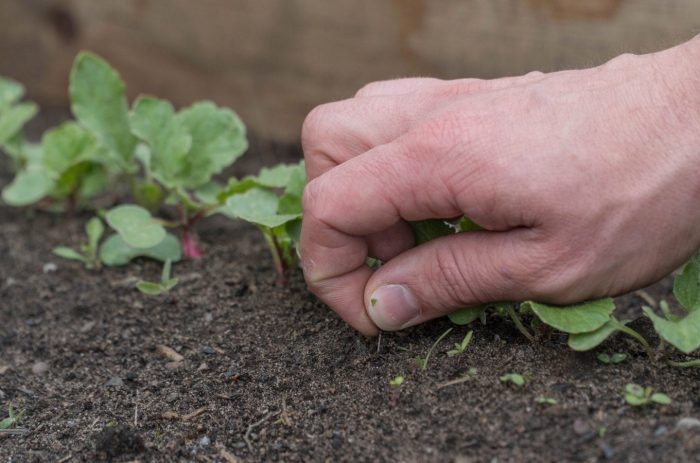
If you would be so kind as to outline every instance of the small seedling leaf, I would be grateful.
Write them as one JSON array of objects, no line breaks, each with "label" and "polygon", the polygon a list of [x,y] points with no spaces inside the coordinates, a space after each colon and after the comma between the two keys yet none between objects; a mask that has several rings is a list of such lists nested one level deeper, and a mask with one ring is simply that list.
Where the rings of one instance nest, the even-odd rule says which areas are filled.
[{"label": "small seedling leaf", "polygon": [[603,326],[608,322],[615,307],[614,302],[611,298],[607,298],[594,301],[563,307],[553,306],[531,301],[526,301],[521,305],[532,310],[544,323],[557,329],[571,334],[588,333],[596,330]]},{"label": "small seedling leaf", "polygon": [[133,205],[122,205],[114,208],[107,212],[105,218],[107,222],[124,240],[131,247],[144,249],[154,247],[164,239],[166,235],[164,227],[155,220],[147,210],[139,206]]},{"label": "small seedling leaf", "polygon": [[136,286],[138,290],[142,293],[147,295],[156,296],[161,294],[167,291],[160,283],[151,282],[142,280],[142,281],[137,282]]},{"label": "small seedling leaf", "polygon": [[685,317],[677,321],[671,321],[657,315],[648,307],[643,307],[643,311],[647,317],[651,319],[655,329],[662,338],[684,353],[688,354],[694,351],[700,347],[700,310],[693,310]]},{"label": "small seedling leaf", "polygon": [[68,247],[60,246],[53,249],[53,253],[57,256],[63,258],[72,260],[76,260],[84,262],[86,258],[82,254]]},{"label": "small seedling leaf", "polygon": [[182,248],[178,239],[173,234],[166,234],[165,238],[155,246],[150,248],[133,248],[126,243],[121,236],[117,234],[113,234],[103,243],[100,249],[100,259],[104,265],[111,266],[119,266],[128,264],[130,261],[138,257],[147,257],[162,262],[169,260],[176,262],[180,261],[182,257]]},{"label": "small seedling leaf", "polygon": [[398,376],[397,376],[393,379],[389,381],[390,386],[397,388],[403,385],[405,381],[405,380],[404,376],[400,375]]},{"label": "small seedling leaf", "polygon": [[125,94],[125,85],[117,72],[104,60],[89,52],[83,52],[78,55],[75,61],[71,72],[69,90],[72,110],[77,120],[85,127],[94,133],[101,142],[110,150],[117,154],[122,161],[129,162],[133,156],[136,140],[130,131],[128,117],[128,106]]},{"label": "small seedling leaf", "polygon": [[622,363],[627,357],[627,354],[623,353],[614,353],[610,358],[611,363],[616,364]]},{"label": "small seedling leaf", "polygon": [[606,365],[611,363],[611,359],[609,355],[607,354],[602,353],[597,355],[597,360],[601,363]]},{"label": "small seedling leaf", "polygon": [[521,374],[515,373],[510,373],[503,375],[499,378],[501,382],[506,383],[511,383],[519,387],[521,387],[525,384],[525,380]]},{"label": "small seedling leaf", "polygon": [[681,273],[674,280],[673,292],[678,301],[689,311],[693,311],[700,308],[700,251],[691,257],[690,261],[686,264]]},{"label": "small seedling leaf", "polygon": [[88,238],[88,247],[93,253],[97,252],[99,242],[104,233],[104,226],[101,220],[96,217],[91,218],[86,225],[86,234]]},{"label": "small seedling leaf", "polygon": [[651,400],[656,403],[664,405],[669,405],[672,401],[672,399],[667,395],[663,393],[655,393],[651,395]]},{"label": "small seedling leaf", "polygon": [[98,159],[97,143],[93,135],[89,133],[86,129],[73,122],[66,122],[55,128],[51,129],[44,133],[42,140],[43,164],[47,170],[57,176],[62,175],[71,168],[82,162],[90,161]]},{"label": "small seedling leaf", "polygon": [[538,404],[549,405],[555,405],[559,402],[555,399],[550,397],[541,396],[537,396],[535,400]]}]

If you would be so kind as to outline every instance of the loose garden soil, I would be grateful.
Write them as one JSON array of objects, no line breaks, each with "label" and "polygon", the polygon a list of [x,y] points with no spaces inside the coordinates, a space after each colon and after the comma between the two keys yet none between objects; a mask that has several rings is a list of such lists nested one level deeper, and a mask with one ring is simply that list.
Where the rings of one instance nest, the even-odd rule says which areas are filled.
[{"label": "loose garden soil", "polygon": [[[301,273],[295,271],[287,287],[276,287],[273,265],[260,233],[251,225],[216,217],[203,223],[199,232],[207,258],[173,266],[180,284],[164,297],[146,297],[133,288],[136,278],[158,279],[160,265],[144,260],[122,268],[87,271],[78,263],[58,259],[50,251],[59,244],[76,245],[83,239],[83,226],[89,215],[70,217],[0,207],[0,419],[10,403],[26,413],[20,424],[25,433],[0,436],[0,462],[49,462],[138,461],[142,462],[325,461],[447,461],[700,461],[700,408],[700,369],[674,369],[650,361],[639,347],[621,335],[606,343],[601,351],[628,353],[625,363],[607,366],[596,361],[596,354],[570,352],[563,335],[556,334],[530,344],[507,322],[474,323],[474,339],[464,355],[450,358],[444,353],[469,330],[458,326],[437,349],[424,372],[414,363],[451,324],[444,319],[402,332],[368,340],[351,329],[306,291]],[[297,159],[300,149],[257,142],[233,170],[235,174],[250,173],[265,165]],[[672,405],[635,408],[626,405],[621,390],[632,381],[671,395]],[[637,293],[616,300],[623,313],[638,317],[644,300]],[[527,383],[521,388],[502,384],[498,377],[509,372],[523,373]],[[670,298],[669,279],[645,290],[654,299]],[[639,318],[632,325],[656,343],[648,320]],[[535,400],[539,395],[557,399],[557,405],[540,405]],[[401,373],[407,381],[395,390],[388,382]],[[469,380],[451,384],[472,368],[477,370]],[[3,166],[0,183],[8,181],[8,168]]]}]

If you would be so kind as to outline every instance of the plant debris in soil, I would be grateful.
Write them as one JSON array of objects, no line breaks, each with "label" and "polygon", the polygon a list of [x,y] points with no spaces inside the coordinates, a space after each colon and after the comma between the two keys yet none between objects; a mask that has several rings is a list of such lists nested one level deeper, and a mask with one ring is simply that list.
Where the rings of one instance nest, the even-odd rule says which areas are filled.
[{"label": "plant debris in soil", "polygon": [[[201,227],[202,246],[206,248],[207,260],[181,262],[172,269],[181,283],[165,296],[147,297],[133,288],[140,277],[157,279],[161,266],[143,259],[123,268],[88,271],[79,263],[57,259],[50,251],[57,245],[79,243],[87,216],[71,217],[0,207],[0,416],[10,402],[25,413],[19,425],[27,432],[0,434],[0,459],[7,462],[178,461],[448,461],[699,461],[700,450],[700,369],[675,369],[651,362],[634,342],[618,335],[595,352],[577,353],[567,349],[565,336],[556,334],[538,343],[529,343],[509,323],[492,321],[454,328],[433,353],[424,372],[415,362],[451,324],[445,319],[368,340],[352,330],[306,290],[300,271],[293,274],[287,287],[278,287],[271,257],[255,226],[219,217]],[[236,174],[255,172],[262,166],[297,159],[300,150],[255,142],[250,152],[236,164]],[[634,408],[625,403],[623,391],[628,382],[648,386],[673,398],[671,404]],[[667,279],[640,294],[621,297],[616,302],[626,316],[640,316],[644,298],[669,298],[671,284]],[[446,353],[473,328],[473,340],[463,354],[451,358]],[[595,357],[600,352],[627,354],[621,363],[602,365]],[[498,379],[508,373],[519,373],[525,380],[522,387],[512,387]],[[641,318],[632,325],[650,339],[655,339],[649,321]],[[399,375],[405,379],[398,387],[389,383]],[[0,181],[8,180],[7,172],[0,169]]]}]

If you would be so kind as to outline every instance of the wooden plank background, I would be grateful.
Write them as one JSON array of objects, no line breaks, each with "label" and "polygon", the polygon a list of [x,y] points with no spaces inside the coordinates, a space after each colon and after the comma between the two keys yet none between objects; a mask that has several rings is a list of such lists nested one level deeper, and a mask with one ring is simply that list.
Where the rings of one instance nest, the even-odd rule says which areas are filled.
[{"label": "wooden plank background", "polygon": [[122,72],[133,95],[144,92],[172,99],[181,106],[204,97],[235,108],[257,134],[283,140],[296,139],[304,115],[317,103],[349,96],[365,82],[399,76],[428,75],[450,78],[466,76],[488,77],[594,65],[624,51],[641,52],[660,49],[693,37],[700,29],[700,2],[694,0],[227,0],[1,0],[0,5],[0,73],[20,80],[28,86],[30,96],[45,104],[65,104],[68,72],[76,51],[88,48],[104,56]]}]

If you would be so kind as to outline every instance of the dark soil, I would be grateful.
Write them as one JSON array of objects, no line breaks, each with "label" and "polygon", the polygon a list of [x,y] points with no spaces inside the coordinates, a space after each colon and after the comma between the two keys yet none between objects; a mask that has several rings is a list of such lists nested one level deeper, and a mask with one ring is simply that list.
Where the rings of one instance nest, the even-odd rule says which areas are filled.
[{"label": "dark soil", "polygon": [[[602,351],[628,353],[626,362],[608,367],[597,362],[595,353],[574,353],[567,348],[565,336],[556,334],[533,345],[520,335],[510,323],[496,320],[474,325],[474,338],[465,355],[450,358],[444,353],[468,331],[458,326],[438,348],[423,372],[414,363],[451,324],[443,319],[402,333],[384,334],[380,341],[359,336],[305,290],[302,276],[296,271],[287,287],[276,287],[274,269],[262,238],[254,227],[218,217],[205,221],[199,231],[207,259],[176,264],[174,274],[182,281],[171,293],[160,297],[143,296],[132,287],[136,278],[158,279],[159,265],[145,260],[126,267],[92,272],[51,255],[52,248],[61,244],[77,245],[83,237],[84,216],[66,217],[0,207],[0,419],[10,403],[26,413],[20,424],[27,433],[0,437],[0,462],[185,461],[222,462],[243,461],[699,461],[700,430],[685,418],[700,417],[700,371],[673,369],[650,361],[639,347],[622,336],[606,343]],[[298,150],[257,143],[236,168],[237,174],[298,156]],[[652,387],[673,397],[672,405],[634,408],[625,404],[621,391],[630,381]],[[642,298],[631,295],[618,299],[619,308],[638,316]],[[500,383],[499,376],[509,372],[522,373],[527,381],[522,389]],[[646,290],[654,299],[669,297],[669,280]],[[642,318],[633,324],[656,344],[648,322]],[[158,346],[169,346],[185,358],[179,363],[167,357]],[[444,383],[464,376],[471,367],[477,370],[468,381],[450,385]],[[403,373],[405,385],[393,390],[388,382]],[[538,395],[557,399],[557,405],[537,404]]]}]

